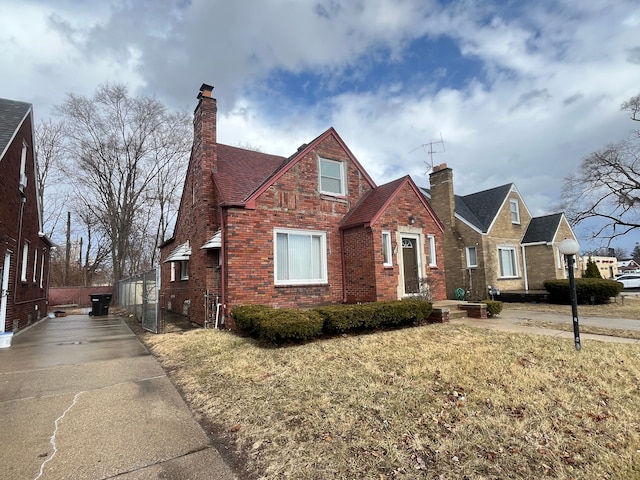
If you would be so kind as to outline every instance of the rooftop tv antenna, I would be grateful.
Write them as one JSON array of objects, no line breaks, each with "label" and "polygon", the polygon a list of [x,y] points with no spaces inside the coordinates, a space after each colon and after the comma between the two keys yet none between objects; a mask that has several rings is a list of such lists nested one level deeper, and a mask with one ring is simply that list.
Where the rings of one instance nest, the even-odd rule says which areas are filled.
[{"label": "rooftop tv antenna", "polygon": [[433,155],[439,153],[443,153],[446,151],[444,142],[441,132],[440,134],[440,140],[433,140],[422,144],[417,147],[408,154],[410,154],[420,149],[428,156],[428,160],[424,160],[426,167],[427,167],[426,171],[427,175],[433,169],[434,165],[434,160]]}]

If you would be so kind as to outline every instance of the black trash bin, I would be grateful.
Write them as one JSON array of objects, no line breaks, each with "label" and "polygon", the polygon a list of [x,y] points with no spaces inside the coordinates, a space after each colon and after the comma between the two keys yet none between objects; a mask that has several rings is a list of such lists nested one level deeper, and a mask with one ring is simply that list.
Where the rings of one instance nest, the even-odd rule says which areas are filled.
[{"label": "black trash bin", "polygon": [[94,316],[101,316],[108,315],[109,309],[109,305],[112,298],[112,294],[90,294],[92,308],[89,315]]}]

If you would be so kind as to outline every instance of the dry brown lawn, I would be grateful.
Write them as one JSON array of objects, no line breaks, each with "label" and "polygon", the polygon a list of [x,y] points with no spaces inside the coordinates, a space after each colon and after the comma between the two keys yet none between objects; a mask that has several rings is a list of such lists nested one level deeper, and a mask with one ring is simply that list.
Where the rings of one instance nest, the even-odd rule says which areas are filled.
[{"label": "dry brown lawn", "polygon": [[208,330],[145,336],[145,342],[166,368],[195,411],[219,433],[227,434],[228,444],[243,464],[242,478],[287,479],[574,479],[640,479],[640,348],[636,345],[589,342],[589,347],[577,352],[571,343],[559,338],[505,333],[459,325],[441,324],[358,336],[337,337],[303,345],[269,349],[229,332]]}]

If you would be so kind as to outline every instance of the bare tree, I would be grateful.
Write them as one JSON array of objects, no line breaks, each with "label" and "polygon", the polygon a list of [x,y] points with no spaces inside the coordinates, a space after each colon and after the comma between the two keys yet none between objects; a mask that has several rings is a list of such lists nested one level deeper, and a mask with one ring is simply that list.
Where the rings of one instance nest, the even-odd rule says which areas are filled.
[{"label": "bare tree", "polygon": [[[593,238],[612,240],[640,228],[640,132],[636,131],[626,138],[589,155],[581,163],[577,172],[565,178],[563,196],[568,218],[574,225],[590,219],[596,219],[598,226],[593,229],[592,234]],[[633,120],[640,120],[640,94],[621,105],[621,109],[630,113]]]},{"label": "bare tree", "polygon": [[67,190],[64,185],[65,179],[61,169],[64,159],[64,134],[62,122],[55,122],[50,119],[46,121],[41,120],[35,128],[35,143],[37,163],[37,181],[38,185],[40,210],[44,231],[48,237],[52,239],[64,212],[68,194]]},{"label": "bare tree", "polygon": [[165,180],[169,164],[186,164],[192,141],[189,116],[183,112],[169,112],[163,104],[154,98],[129,96],[127,87],[121,84],[104,84],[99,87],[92,98],[67,93],[66,100],[55,109],[65,122],[66,150],[70,161],[66,173],[74,178],[74,191],[81,204],[86,205],[108,240],[114,280],[118,280],[133,272],[138,263],[134,258],[141,247],[139,231],[136,227],[136,219],[147,215],[155,207],[148,199],[157,197],[157,185]]}]

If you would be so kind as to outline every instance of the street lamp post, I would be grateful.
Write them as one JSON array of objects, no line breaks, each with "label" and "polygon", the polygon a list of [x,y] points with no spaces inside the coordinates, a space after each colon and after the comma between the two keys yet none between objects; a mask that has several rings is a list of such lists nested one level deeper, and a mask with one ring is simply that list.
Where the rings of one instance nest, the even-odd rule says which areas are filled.
[{"label": "street lamp post", "polygon": [[566,261],[568,266],[568,270],[570,287],[570,296],[572,308],[573,325],[575,346],[576,350],[580,351],[581,347],[580,339],[579,326],[577,307],[577,293],[574,273],[575,257],[579,250],[579,246],[578,242],[572,239],[566,239],[559,243],[559,249],[561,254],[565,255]]}]

